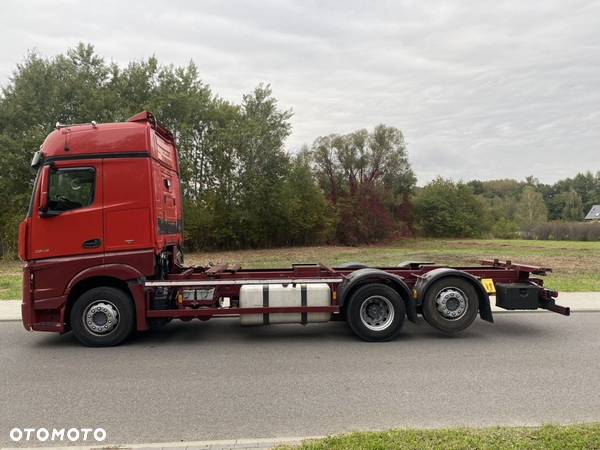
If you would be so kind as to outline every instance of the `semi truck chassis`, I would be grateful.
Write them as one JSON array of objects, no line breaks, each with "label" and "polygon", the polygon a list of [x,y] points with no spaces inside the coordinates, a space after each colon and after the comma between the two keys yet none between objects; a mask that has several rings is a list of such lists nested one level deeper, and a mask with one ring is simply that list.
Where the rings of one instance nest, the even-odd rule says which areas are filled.
[{"label": "semi truck chassis", "polygon": [[[463,330],[471,324],[476,314],[457,314],[457,310],[473,308],[484,321],[494,322],[489,299],[491,295],[496,295],[496,305],[507,310],[527,310],[544,309],[568,316],[571,309],[555,304],[558,292],[544,288],[542,277],[551,272],[550,268],[519,264],[496,260],[481,260],[481,265],[462,267],[449,267],[427,262],[404,262],[395,267],[369,267],[355,262],[337,267],[329,267],[323,264],[294,264],[290,269],[243,269],[238,265],[225,264],[203,267],[184,267],[175,263],[169,273],[158,279],[140,280],[145,294],[145,316],[150,326],[161,325],[175,318],[187,321],[195,318],[205,320],[213,318],[263,314],[267,323],[270,314],[291,314],[330,313],[332,320],[347,320],[355,333],[361,338],[368,341],[388,340],[396,336],[402,327],[404,316],[414,322],[420,314],[428,323],[443,332],[452,334]],[[240,292],[243,286],[255,285],[270,286],[301,286],[315,283],[328,284],[331,294],[331,304],[318,306],[305,305],[270,306],[267,300],[261,307],[240,307]],[[353,303],[366,301],[357,297],[364,288],[369,288],[372,294],[371,298],[383,297],[383,307],[387,297],[403,317],[394,326],[378,331],[369,326],[364,309],[352,307]],[[399,298],[401,305],[393,304]]]}]

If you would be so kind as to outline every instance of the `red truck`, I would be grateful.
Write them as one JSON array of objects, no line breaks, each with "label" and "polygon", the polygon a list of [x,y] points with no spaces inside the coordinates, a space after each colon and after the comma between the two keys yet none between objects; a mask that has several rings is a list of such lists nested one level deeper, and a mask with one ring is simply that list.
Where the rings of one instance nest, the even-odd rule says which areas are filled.
[{"label": "red truck", "polygon": [[406,262],[394,267],[373,267],[352,263],[332,268],[322,264],[295,264],[288,268],[266,269],[242,269],[239,265],[221,264],[203,267],[184,267],[181,251],[183,220],[177,151],[172,133],[159,123],[150,112],[141,112],[123,123],[101,124],[57,125],[33,157],[32,166],[37,172],[28,212],[19,229],[19,255],[24,262],[22,318],[26,330],[65,332],[71,330],[82,344],[93,346],[118,345],[133,332],[160,326],[175,318],[185,320],[239,316],[242,324],[300,323],[346,320],[356,336],[368,341],[390,340],[398,335],[406,318],[414,322],[420,314],[429,324],[445,333],[456,333],[468,327],[478,315],[489,323],[493,321],[489,295],[495,294],[497,306],[507,309],[545,309],[569,316],[569,309],[555,304],[556,292],[543,287],[543,280],[531,276],[545,275],[551,269],[491,260],[469,267],[447,267],[425,262]]}]

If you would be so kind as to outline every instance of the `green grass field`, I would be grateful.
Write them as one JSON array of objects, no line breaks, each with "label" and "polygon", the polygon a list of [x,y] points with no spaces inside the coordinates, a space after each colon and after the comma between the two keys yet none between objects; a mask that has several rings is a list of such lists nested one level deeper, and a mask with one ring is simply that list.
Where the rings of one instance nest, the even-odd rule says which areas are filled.
[{"label": "green grass field", "polygon": [[297,447],[280,447],[280,449],[319,450],[380,450],[400,449],[423,450],[444,449],[448,450],[487,449],[502,450],[506,449],[517,450],[557,450],[600,449],[600,424],[589,424],[585,425],[559,426],[548,425],[537,428],[524,428],[502,427],[476,429],[472,428],[462,428],[431,430],[394,430],[382,432],[361,432],[325,438],[325,439],[305,442]]},{"label": "green grass field", "polygon": [[[555,271],[546,278],[546,285],[563,292],[587,291],[600,291],[600,242],[542,241],[518,240],[412,239],[386,245],[361,247],[323,246],[219,252],[194,253],[186,255],[186,264],[206,264],[210,262],[237,262],[248,268],[287,267],[294,262],[321,262],[332,265],[348,262],[360,262],[372,265],[393,266],[405,260],[433,261],[444,264],[457,265],[477,264],[479,260],[492,258],[509,259],[516,262],[552,267]],[[13,299],[20,298],[20,264],[15,261],[4,261],[0,267],[0,299]]]},{"label": "green grass field", "polygon": [[600,291],[600,242],[542,241],[518,240],[474,240],[413,239],[400,241],[392,245],[359,247],[329,247],[325,246],[224,252],[212,252],[186,255],[186,264],[206,264],[210,262],[239,262],[245,267],[267,267],[288,266],[293,262],[321,262],[332,265],[348,262],[360,262],[371,265],[393,266],[405,260],[433,261],[439,263],[453,265],[469,265],[476,264],[482,259],[500,258],[522,263],[550,267],[555,271],[546,277],[546,285],[560,291],[571,292]]}]

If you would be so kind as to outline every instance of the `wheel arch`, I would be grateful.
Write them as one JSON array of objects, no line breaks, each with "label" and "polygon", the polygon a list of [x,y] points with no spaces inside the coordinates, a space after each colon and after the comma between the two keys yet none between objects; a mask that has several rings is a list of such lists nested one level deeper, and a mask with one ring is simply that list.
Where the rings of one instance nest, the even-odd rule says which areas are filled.
[{"label": "wheel arch", "polygon": [[353,270],[360,269],[369,268],[369,266],[363,263],[357,262],[349,262],[334,266],[337,268],[344,269],[349,269]]},{"label": "wheel arch", "polygon": [[407,316],[410,321],[415,322],[417,317],[416,304],[412,298],[411,291],[401,277],[379,269],[369,268],[363,268],[353,272],[343,281],[338,289],[338,303],[342,309],[345,301],[360,287],[370,283],[377,282],[385,284],[391,287],[400,295],[404,302]]},{"label": "wheel arch", "polygon": [[119,289],[129,295],[133,302],[134,306],[136,328],[139,330],[147,329],[147,323],[145,315],[146,304],[143,283],[145,278],[140,271],[131,266],[120,264],[109,264],[86,269],[78,273],[69,283],[65,291],[67,299],[65,317],[67,321],[72,307],[75,302],[84,292],[97,287],[111,287]]},{"label": "wheel arch", "polygon": [[417,301],[417,305],[421,305],[428,291],[433,283],[443,278],[454,277],[463,279],[469,282],[475,289],[479,298],[479,316],[484,320],[493,323],[493,317],[491,309],[489,296],[479,279],[473,275],[469,273],[455,269],[449,268],[437,268],[426,273],[420,277],[415,285],[415,289]]}]

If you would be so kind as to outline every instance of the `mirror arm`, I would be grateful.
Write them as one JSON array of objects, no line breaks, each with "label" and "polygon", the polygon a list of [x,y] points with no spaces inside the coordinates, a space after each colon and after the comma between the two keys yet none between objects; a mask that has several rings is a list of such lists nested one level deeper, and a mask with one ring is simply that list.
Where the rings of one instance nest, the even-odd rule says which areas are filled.
[{"label": "mirror arm", "polygon": [[54,217],[59,215],[63,212],[59,211],[45,209],[45,210],[40,209],[39,212],[39,216],[43,218],[52,217]]}]

